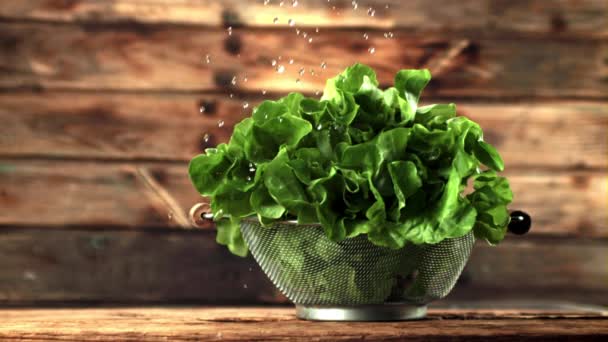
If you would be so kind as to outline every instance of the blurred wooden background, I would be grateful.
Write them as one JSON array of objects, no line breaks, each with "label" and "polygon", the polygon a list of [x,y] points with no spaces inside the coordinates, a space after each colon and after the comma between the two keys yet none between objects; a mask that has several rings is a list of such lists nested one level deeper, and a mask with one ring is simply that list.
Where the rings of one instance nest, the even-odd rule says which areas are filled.
[{"label": "blurred wooden background", "polygon": [[[324,80],[356,61],[372,65],[385,85],[399,68],[429,67],[435,76],[422,102],[456,102],[460,113],[481,123],[487,139],[503,154],[516,197],[512,208],[530,212],[535,223],[529,236],[508,238],[497,248],[479,242],[463,277],[447,301],[496,299],[568,301],[608,305],[608,2],[604,0],[468,0],[356,1],[357,9],[350,0],[323,0],[279,1],[137,0],[20,0],[0,3],[0,303],[7,305],[70,303],[284,303],[252,259],[236,258],[214,242],[213,228],[185,231],[187,210],[200,199],[187,179],[187,161],[203,149],[228,139],[232,127],[264,98],[275,98],[293,90],[313,95],[323,87]],[[275,71],[280,64],[286,72]]]}]

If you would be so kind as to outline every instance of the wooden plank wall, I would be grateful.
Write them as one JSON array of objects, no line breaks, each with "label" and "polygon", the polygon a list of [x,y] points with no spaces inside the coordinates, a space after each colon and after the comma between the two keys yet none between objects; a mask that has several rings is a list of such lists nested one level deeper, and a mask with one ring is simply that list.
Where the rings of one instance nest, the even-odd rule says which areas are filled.
[{"label": "wooden plank wall", "polygon": [[[27,0],[0,3],[0,304],[13,305],[72,303],[285,303],[251,259],[236,258],[214,243],[213,228],[184,231],[186,211],[200,199],[187,181],[187,160],[205,148],[227,140],[234,124],[247,115],[259,101],[297,90],[312,95],[323,88],[324,80],[357,60],[377,68],[381,83],[389,84],[397,68],[429,67],[435,76],[422,101],[456,102],[460,113],[482,123],[487,140],[499,147],[516,195],[513,207],[528,210],[536,223],[528,237],[510,237],[497,248],[478,243],[463,277],[449,300],[492,299],[566,300],[608,305],[608,25],[608,2],[601,0],[514,0],[357,1],[357,10],[349,0],[300,0],[295,8],[291,1],[273,1],[147,0]],[[170,205],[158,189],[171,195],[177,205]],[[272,60],[286,67],[285,73],[278,74]]]}]

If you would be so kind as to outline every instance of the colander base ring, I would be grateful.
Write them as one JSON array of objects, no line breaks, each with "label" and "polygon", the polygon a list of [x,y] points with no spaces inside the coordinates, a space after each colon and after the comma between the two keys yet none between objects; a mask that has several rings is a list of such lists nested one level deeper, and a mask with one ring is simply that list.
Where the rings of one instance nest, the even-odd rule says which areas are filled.
[{"label": "colander base ring", "polygon": [[426,317],[427,309],[427,305],[418,305],[402,303],[396,303],[392,304],[365,305],[353,306],[316,306],[296,305],[296,316],[301,319],[307,320],[324,321],[397,321],[422,319]]}]

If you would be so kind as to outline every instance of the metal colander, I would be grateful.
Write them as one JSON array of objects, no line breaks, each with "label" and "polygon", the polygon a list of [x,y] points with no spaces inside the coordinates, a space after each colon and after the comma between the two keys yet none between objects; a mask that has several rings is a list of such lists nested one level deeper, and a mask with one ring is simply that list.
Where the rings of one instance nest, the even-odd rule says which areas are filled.
[{"label": "metal colander", "polygon": [[410,319],[425,317],[427,303],[445,297],[455,285],[469,257],[475,240],[472,233],[458,238],[447,239],[435,245],[409,245],[397,250],[377,246],[368,241],[366,235],[335,242],[328,239],[320,225],[299,225],[291,221],[276,223],[266,228],[255,220],[242,220],[241,227],[243,236],[253,256],[270,279],[295,305],[299,318],[325,320],[377,320]]}]

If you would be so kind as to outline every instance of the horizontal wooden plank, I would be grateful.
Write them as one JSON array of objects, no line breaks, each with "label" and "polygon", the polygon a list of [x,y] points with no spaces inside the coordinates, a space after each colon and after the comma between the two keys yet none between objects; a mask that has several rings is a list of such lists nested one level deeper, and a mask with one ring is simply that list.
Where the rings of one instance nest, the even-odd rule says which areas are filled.
[{"label": "horizontal wooden plank", "polygon": [[[311,0],[299,1],[295,7],[291,1],[269,1],[245,0],[212,1],[206,0],[157,0],[153,1],[125,0],[96,1],[92,0],[23,0],[18,2],[6,3],[0,6],[0,16],[11,20],[36,20],[66,22],[100,22],[109,23],[122,22],[186,24],[212,26],[287,26],[289,18],[295,19],[297,27],[365,27],[382,29],[403,28],[421,31],[450,31],[459,30],[510,31],[532,33],[577,33],[592,36],[604,35],[608,33],[604,20],[608,13],[608,5],[602,0],[587,0],[574,2],[565,0],[504,1],[484,0],[470,0],[457,2],[446,0],[422,1],[375,0],[341,1]],[[370,16],[370,7],[375,15]],[[279,18],[274,24],[274,18]]]},{"label": "horizontal wooden plank", "polygon": [[[38,93],[0,93],[0,157],[80,158],[85,159],[95,158],[125,160],[167,160],[186,161],[206,148],[228,140],[234,124],[251,113],[251,109],[259,103],[261,94],[233,97],[219,95],[141,94],[103,94],[42,92]],[[608,102],[567,102],[478,103],[463,101],[457,104],[459,113],[479,122],[484,129],[486,139],[497,146],[509,169],[545,167],[556,168],[608,168],[608,141],[604,139],[608,132]],[[218,127],[219,120],[224,121],[224,127]],[[203,114],[199,110],[201,105],[205,107]],[[267,95],[276,99],[277,94]],[[434,102],[428,98],[425,103]]]},{"label": "horizontal wooden plank", "polygon": [[0,23],[0,43],[6,48],[0,49],[0,88],[9,89],[31,87],[47,89],[213,91],[233,92],[270,90],[279,92],[304,91],[311,93],[322,90],[326,79],[356,62],[368,64],[375,68],[382,83],[391,83],[397,69],[428,66],[437,74],[426,94],[442,96],[487,97],[578,97],[608,99],[608,89],[606,60],[608,41],[602,40],[491,39],[481,38],[478,34],[464,35],[446,34],[442,35],[422,34],[399,30],[394,38],[386,38],[380,33],[370,34],[365,40],[363,30],[345,31],[309,32],[307,38],[290,30],[267,30],[233,29],[230,34],[224,30],[183,27],[165,27],[128,25],[118,28],[81,25],[63,25]]},{"label": "horizontal wooden plank", "polygon": [[357,340],[376,341],[398,340],[427,341],[465,341],[487,339],[504,341],[553,340],[601,340],[603,336],[608,336],[607,317],[595,316],[570,318],[558,316],[551,318],[541,316],[520,318],[501,317],[502,312],[498,309],[494,318],[486,319],[471,317],[464,313],[457,312],[452,318],[444,318],[445,312],[449,315],[453,311],[436,310],[429,313],[428,319],[419,321],[362,323],[314,322],[295,319],[294,310],[290,308],[239,308],[137,308],[71,309],[1,310],[0,314],[6,317],[0,330],[0,337],[6,341],[60,340],[99,341],[131,340],[144,341],[178,341],[219,340],[242,341],[266,340],[279,341],[353,341]]},{"label": "horizontal wooden plank", "polygon": [[290,308],[237,308],[132,308],[5,310],[0,311],[5,319],[0,330],[0,337],[6,341],[61,340],[98,341],[132,340],[143,341],[178,341],[219,340],[242,341],[266,340],[279,341],[353,341],[357,340],[376,341],[398,340],[427,341],[463,341],[478,340],[523,341],[543,339],[550,340],[600,340],[608,335],[608,318],[600,316],[570,318],[559,316],[547,318],[540,315],[522,318],[501,317],[502,311],[496,310],[496,317],[488,319],[471,317],[465,312],[457,312],[450,318],[444,318],[444,313],[452,315],[453,311],[436,310],[429,313],[428,319],[419,321],[362,323],[314,322],[295,319],[294,310]]},{"label": "horizontal wooden plank", "polygon": [[[222,246],[216,244],[213,232],[206,230],[183,231],[167,230],[126,231],[122,230],[67,230],[23,228],[3,228],[0,232],[0,304],[17,305],[64,303],[205,303],[209,304],[286,303],[286,299],[275,289],[251,257],[242,258],[232,255]],[[568,301],[586,304],[608,305],[608,290],[605,285],[608,274],[606,261],[607,240],[573,239],[545,239],[511,236],[494,248],[483,242],[477,242],[463,276],[452,293],[445,301],[436,303],[446,305],[464,300],[477,301],[517,300],[521,303]]]},{"label": "horizontal wooden plank", "polygon": [[[4,160],[0,163],[0,203],[4,210],[0,211],[0,225],[80,226],[111,226],[129,228],[150,227],[188,227],[188,220],[185,215],[190,207],[201,199],[192,186],[187,175],[187,164],[145,163],[106,163],[67,161],[36,161]],[[525,210],[532,215],[534,222],[532,234],[570,236],[606,237],[608,186],[604,173],[600,172],[507,172],[516,199],[510,208]]]}]

